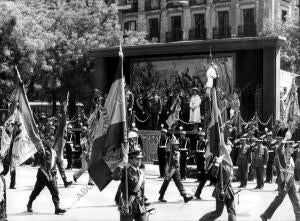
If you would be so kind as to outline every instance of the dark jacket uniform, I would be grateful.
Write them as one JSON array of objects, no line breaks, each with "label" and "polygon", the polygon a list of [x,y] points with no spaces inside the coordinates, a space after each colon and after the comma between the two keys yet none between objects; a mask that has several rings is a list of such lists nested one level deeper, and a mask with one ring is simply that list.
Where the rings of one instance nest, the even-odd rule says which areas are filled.
[{"label": "dark jacket uniform", "polygon": [[251,162],[250,150],[250,146],[246,144],[240,144],[239,149],[238,147],[239,152],[237,153],[239,153],[238,157],[237,162],[239,173],[241,184],[240,182],[240,187],[246,187],[247,185],[248,176],[249,168],[248,164],[252,163]]},{"label": "dark jacket uniform", "polygon": [[199,178],[205,174],[205,158],[204,156],[206,148],[206,145],[204,140],[198,140],[197,138],[196,145],[196,150],[195,157],[197,168],[197,177],[199,181],[201,179]]}]

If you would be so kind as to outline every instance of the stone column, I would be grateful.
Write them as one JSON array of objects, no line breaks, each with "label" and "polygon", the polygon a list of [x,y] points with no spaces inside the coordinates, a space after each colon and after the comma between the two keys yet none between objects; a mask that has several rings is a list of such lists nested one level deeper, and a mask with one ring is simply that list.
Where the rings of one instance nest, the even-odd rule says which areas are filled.
[{"label": "stone column", "polygon": [[271,115],[273,115],[273,119],[279,119],[280,113],[280,87],[279,83],[280,79],[280,49],[275,47],[270,48],[264,48],[263,51],[263,119],[264,121],[268,120]]},{"label": "stone column", "polygon": [[184,7],[183,10],[183,27],[182,25],[183,29],[183,40],[188,40],[189,38],[189,29],[191,29],[191,13],[189,8],[188,7]]},{"label": "stone column", "polygon": [[161,8],[159,21],[160,23],[160,42],[164,43],[165,41],[166,43],[166,32],[170,31],[169,30],[169,21],[168,14],[167,10],[165,6],[166,6],[166,0],[161,0]]}]

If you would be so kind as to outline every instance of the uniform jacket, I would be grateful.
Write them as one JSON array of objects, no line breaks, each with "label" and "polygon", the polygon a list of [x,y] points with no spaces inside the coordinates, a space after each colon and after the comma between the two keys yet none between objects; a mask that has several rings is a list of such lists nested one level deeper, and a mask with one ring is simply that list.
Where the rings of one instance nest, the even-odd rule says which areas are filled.
[{"label": "uniform jacket", "polygon": [[241,144],[239,148],[239,153],[237,161],[237,165],[242,165],[246,164],[251,163],[250,148],[250,146],[246,144]]},{"label": "uniform jacket", "polygon": [[54,179],[56,179],[56,175],[57,171],[56,168],[56,164],[60,164],[60,163],[55,150],[50,147],[46,147],[42,157],[41,158],[41,164],[39,169],[38,174],[41,174],[46,177],[47,180],[50,181]]},{"label": "uniform jacket", "polygon": [[179,141],[179,148],[181,149],[185,149],[190,150],[191,143],[189,138],[186,137],[182,138],[180,136]]},{"label": "uniform jacket", "polygon": [[268,160],[268,150],[266,146],[260,145],[261,146],[256,146],[254,147],[253,162],[252,162],[254,167],[262,167],[266,165]]}]

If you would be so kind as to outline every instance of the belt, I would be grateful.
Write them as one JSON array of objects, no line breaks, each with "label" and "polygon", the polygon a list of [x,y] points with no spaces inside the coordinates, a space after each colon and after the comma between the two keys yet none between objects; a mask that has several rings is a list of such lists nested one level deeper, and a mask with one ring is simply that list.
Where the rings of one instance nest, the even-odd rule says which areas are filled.
[{"label": "belt", "polygon": [[166,146],[159,146],[159,148],[164,148],[165,150]]}]

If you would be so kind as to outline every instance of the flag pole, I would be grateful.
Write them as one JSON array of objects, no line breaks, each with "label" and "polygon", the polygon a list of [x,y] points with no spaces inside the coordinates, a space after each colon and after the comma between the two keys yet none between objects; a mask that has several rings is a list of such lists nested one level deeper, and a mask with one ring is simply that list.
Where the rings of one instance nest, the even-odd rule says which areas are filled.
[{"label": "flag pole", "polygon": [[[125,211],[128,215],[129,211],[128,190],[128,173],[127,169],[128,165],[128,154],[129,150],[127,129],[127,118],[126,114],[125,95],[125,88],[124,90],[125,84],[124,86],[125,80],[123,70],[123,59],[124,57],[122,49],[122,43],[120,40],[119,49],[119,54],[121,65],[122,86],[121,91],[122,89],[122,100],[123,98],[122,107],[122,112],[125,118],[123,130],[124,144],[126,157],[125,164],[125,206]],[[124,160],[124,155],[123,158]]]}]

